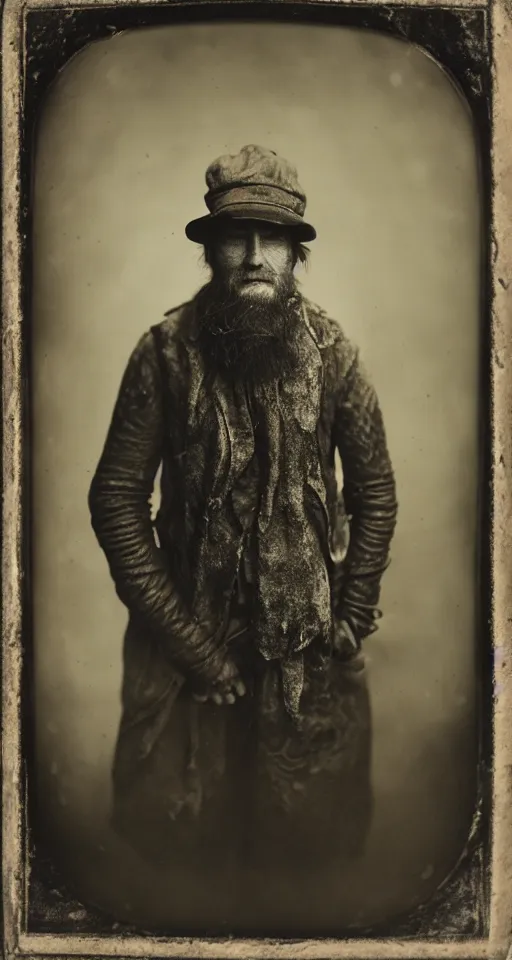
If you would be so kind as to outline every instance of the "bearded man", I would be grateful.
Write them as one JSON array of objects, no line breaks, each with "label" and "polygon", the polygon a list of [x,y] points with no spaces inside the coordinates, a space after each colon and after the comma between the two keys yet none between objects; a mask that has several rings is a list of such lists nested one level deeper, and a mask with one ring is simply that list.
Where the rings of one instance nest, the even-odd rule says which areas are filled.
[{"label": "bearded man", "polygon": [[[114,765],[114,826],[144,857],[206,871],[208,861],[231,859],[240,888],[242,861],[270,870],[281,862],[320,865],[360,850],[371,818],[370,719],[362,643],[376,628],[380,587],[396,522],[395,483],[379,404],[354,348],[337,323],[301,294],[293,271],[317,233],[304,219],[306,199],[293,166],[269,150],[252,145],[212,163],[206,173],[208,214],[187,224],[186,237],[203,245],[212,278],[191,301],[166,313],[164,320],[144,334],[129,360],[89,499],[94,530],[106,556],[117,593],[130,612],[124,648],[123,712]],[[161,504],[153,523],[150,504],[158,468],[161,472]],[[334,464],[337,451],[342,462],[343,488],[340,492]]]}]

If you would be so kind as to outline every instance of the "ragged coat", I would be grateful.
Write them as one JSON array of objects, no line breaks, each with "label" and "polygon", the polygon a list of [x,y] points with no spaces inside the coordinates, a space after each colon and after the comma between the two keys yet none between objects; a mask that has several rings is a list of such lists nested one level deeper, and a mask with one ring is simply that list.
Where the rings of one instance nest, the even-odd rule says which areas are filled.
[{"label": "ragged coat", "polygon": [[[165,728],[180,689],[215,681],[225,655],[223,641],[244,548],[244,533],[232,496],[254,456],[254,426],[243,405],[219,375],[212,372],[198,345],[199,320],[194,300],[174,310],[142,337],[127,364],[104,449],[91,486],[89,501],[93,527],[106,556],[117,593],[131,615],[125,642],[121,739],[134,738],[119,777],[125,784],[134,774],[136,762],[147,759]],[[381,580],[388,563],[397,510],[395,481],[379,401],[363,369],[357,351],[339,326],[319,308],[301,297],[304,341],[312,382],[297,381],[295,393],[285,385],[275,401],[284,406],[290,402],[294,419],[302,422],[297,437],[311,431],[314,454],[303,481],[311,496],[304,498],[328,586],[329,609],[324,619],[333,637],[338,623],[347,623],[358,645],[376,629]],[[288,589],[300,605],[300,557],[293,558]],[[161,503],[155,522],[150,507],[155,477],[161,466]],[[335,460],[338,451],[343,468],[343,490],[338,489]],[[276,471],[270,455],[267,475]],[[278,523],[266,525],[277,535]],[[272,592],[272,569],[266,571]],[[290,658],[301,656],[298,644]],[[276,656],[286,658],[279,646]]]}]

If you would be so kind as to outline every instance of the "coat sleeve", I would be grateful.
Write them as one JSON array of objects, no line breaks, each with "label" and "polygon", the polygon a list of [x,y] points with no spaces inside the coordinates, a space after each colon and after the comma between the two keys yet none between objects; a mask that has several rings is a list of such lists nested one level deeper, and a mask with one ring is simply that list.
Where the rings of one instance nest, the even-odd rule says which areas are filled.
[{"label": "coat sleeve", "polygon": [[89,505],[94,532],[106,556],[117,594],[133,615],[139,617],[160,641],[167,655],[177,669],[201,682],[214,682],[223,662],[207,628],[195,620],[180,600],[167,565],[165,554],[158,546],[154,535],[150,504],[156,474],[162,458],[164,438],[164,421],[159,367],[151,333],[146,333],[132,353],[123,377],[103,451],[89,491]]},{"label": "coat sleeve", "polygon": [[337,613],[340,619],[348,622],[358,643],[377,629],[375,622],[381,615],[378,605],[383,574],[389,563],[389,551],[395,528],[397,514],[396,483],[388,449],[382,414],[377,395],[364,370],[357,353],[354,349],[349,368],[342,378],[334,425],[334,438],[342,463],[344,485],[343,494],[350,521],[350,540],[344,564],[343,585]]}]

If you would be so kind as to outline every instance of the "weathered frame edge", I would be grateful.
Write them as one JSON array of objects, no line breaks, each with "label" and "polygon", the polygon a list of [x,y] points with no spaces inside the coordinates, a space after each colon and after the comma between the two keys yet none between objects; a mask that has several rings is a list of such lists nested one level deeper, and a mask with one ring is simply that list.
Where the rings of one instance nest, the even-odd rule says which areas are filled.
[{"label": "weathered frame edge", "polygon": [[[3,13],[2,144],[2,389],[3,411],[2,617],[3,672],[2,683],[2,880],[5,960],[16,957],[116,957],[259,958],[366,958],[451,958],[463,960],[512,957],[512,723],[512,636],[512,500],[510,495],[512,454],[512,383],[507,362],[512,353],[512,167],[508,158],[512,135],[512,0],[490,0],[489,9],[493,39],[492,90],[492,288],[491,415],[493,472],[492,503],[493,644],[501,653],[495,664],[494,737],[492,867],[489,939],[452,942],[381,940],[272,940],[111,937],[91,937],[80,935],[28,935],[24,933],[26,861],[24,848],[23,811],[24,786],[21,747],[22,612],[22,497],[24,442],[21,367],[22,349],[22,312],[20,211],[21,117],[23,96],[24,14],[29,8],[64,5],[63,0],[6,0]],[[430,0],[428,6],[475,6],[476,2]],[[78,0],[73,6],[106,5],[100,0]],[[426,6],[425,0],[410,0],[410,5]],[[358,0],[358,6],[364,6],[371,0]],[[121,5],[131,0],[116,0]]]}]

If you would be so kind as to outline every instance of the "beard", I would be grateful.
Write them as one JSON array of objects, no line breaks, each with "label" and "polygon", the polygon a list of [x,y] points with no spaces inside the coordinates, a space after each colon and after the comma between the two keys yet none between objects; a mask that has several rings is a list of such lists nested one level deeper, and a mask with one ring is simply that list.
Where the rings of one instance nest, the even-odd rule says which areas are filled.
[{"label": "beard", "polygon": [[241,296],[239,291],[246,277],[241,273],[229,277],[229,282],[213,275],[212,280],[200,290],[196,297],[199,332],[198,342],[208,366],[234,381],[261,382],[288,376],[294,369],[299,356],[297,332],[302,319],[300,309],[301,299],[293,274],[277,281],[273,278],[274,292],[271,297],[252,292]]}]

